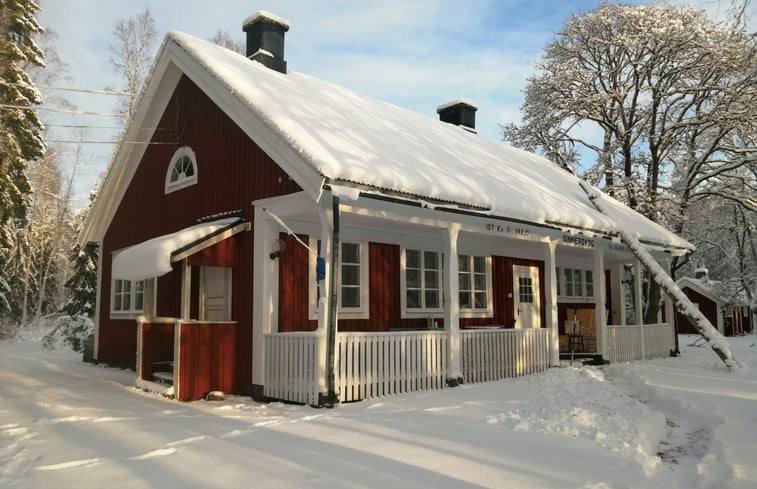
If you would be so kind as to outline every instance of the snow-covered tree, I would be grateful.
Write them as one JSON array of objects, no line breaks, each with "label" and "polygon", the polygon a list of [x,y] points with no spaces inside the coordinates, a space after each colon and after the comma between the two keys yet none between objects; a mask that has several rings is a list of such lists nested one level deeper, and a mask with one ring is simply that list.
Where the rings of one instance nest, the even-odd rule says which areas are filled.
[{"label": "snow-covered tree", "polygon": [[33,0],[14,0],[0,2],[0,106],[0,184],[0,297],[0,314],[7,314],[11,305],[8,295],[13,288],[6,274],[15,226],[26,219],[27,199],[30,189],[26,173],[27,163],[42,156],[45,146],[41,136],[42,124],[33,106],[42,103],[42,97],[24,68],[30,63],[40,66],[44,65],[42,52],[33,37],[43,31],[35,17],[39,8]]},{"label": "snow-covered tree", "polygon": [[[67,292],[67,298],[62,310],[73,318],[82,315],[94,318],[96,301],[97,269],[99,253],[99,249],[96,243],[89,243],[82,248],[75,244],[71,253],[72,271],[65,285]],[[94,189],[90,194],[90,201],[88,206],[78,212],[75,218],[77,224],[76,235],[80,232],[83,223],[90,212],[92,204],[96,197],[97,193]]]},{"label": "snow-covered tree", "polygon": [[111,64],[118,74],[123,76],[124,85],[122,89],[127,95],[119,108],[127,119],[134,113],[137,97],[147,75],[153,59],[153,48],[157,35],[155,21],[150,10],[146,7],[141,13],[133,17],[118,19],[113,30],[114,40],[110,47],[110,60]]},{"label": "snow-covered tree", "polygon": [[[562,166],[578,169],[579,155],[594,155],[594,162],[582,161],[583,176],[649,218],[681,233],[688,205],[694,200],[716,196],[732,199],[754,210],[754,179],[747,181],[747,193],[735,194],[727,181],[743,181],[743,171],[754,176],[757,151],[754,140],[757,126],[757,61],[755,54],[757,38],[748,36],[737,22],[722,25],[709,19],[704,12],[678,5],[630,6],[604,2],[594,11],[571,17],[555,40],[548,45],[536,75],[529,79],[523,109],[523,124],[504,126],[504,138],[517,146],[540,151]],[[649,290],[650,305],[658,304],[659,290]],[[657,308],[648,307],[648,321],[656,317]]]}]

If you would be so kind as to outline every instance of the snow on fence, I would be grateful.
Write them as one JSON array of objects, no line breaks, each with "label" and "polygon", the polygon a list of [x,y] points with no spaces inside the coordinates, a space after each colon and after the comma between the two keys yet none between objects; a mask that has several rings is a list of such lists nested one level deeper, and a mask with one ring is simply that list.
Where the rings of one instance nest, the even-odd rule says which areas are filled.
[{"label": "snow on fence", "polygon": [[286,401],[316,405],[318,400],[317,364],[318,358],[318,345],[319,337],[311,332],[289,332],[291,333],[264,334],[265,348],[264,396]]},{"label": "snow on fence", "polygon": [[608,338],[608,357],[611,363],[634,361],[667,357],[675,346],[672,325],[667,323],[660,324],[613,326],[607,326]]},{"label": "snow on fence", "polygon": [[447,344],[447,334],[442,331],[413,331],[390,333],[337,333],[337,357],[336,382],[341,402],[373,398],[421,390],[440,389],[444,387],[446,378]]},{"label": "snow on fence", "polygon": [[512,329],[466,330],[461,332],[462,362],[463,378],[466,383],[484,382],[532,374],[546,370],[550,364],[550,330],[545,327],[535,329]]}]

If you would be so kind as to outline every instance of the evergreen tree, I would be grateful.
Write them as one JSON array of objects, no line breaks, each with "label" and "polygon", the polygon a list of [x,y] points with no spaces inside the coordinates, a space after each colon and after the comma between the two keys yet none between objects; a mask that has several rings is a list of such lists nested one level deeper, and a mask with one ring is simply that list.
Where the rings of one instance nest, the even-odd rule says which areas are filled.
[{"label": "evergreen tree", "polygon": [[97,266],[99,251],[97,244],[89,243],[82,249],[77,245],[72,252],[71,259],[73,263],[73,270],[72,274],[65,284],[67,299],[62,309],[67,314],[73,317],[86,315],[90,318],[94,317],[96,298],[97,272]]},{"label": "evergreen tree", "polygon": [[27,162],[42,156],[45,146],[41,135],[42,123],[32,106],[42,103],[41,95],[23,67],[33,65],[43,66],[43,53],[34,40],[34,36],[43,30],[34,17],[40,7],[32,0],[0,0],[0,229],[0,309],[0,313],[8,312],[7,286],[13,287],[5,273],[12,233],[8,226],[26,218],[26,202],[30,189],[25,170]]}]

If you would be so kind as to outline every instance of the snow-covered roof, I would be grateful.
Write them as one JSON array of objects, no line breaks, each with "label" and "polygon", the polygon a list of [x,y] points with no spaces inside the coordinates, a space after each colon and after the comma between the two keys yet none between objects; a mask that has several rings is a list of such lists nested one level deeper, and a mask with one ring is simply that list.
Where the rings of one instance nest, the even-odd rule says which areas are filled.
[{"label": "snow-covered roof", "polygon": [[[297,72],[279,73],[232,51],[184,33],[169,32],[155,63],[166,73],[176,66],[213,99],[313,198],[320,195],[324,181],[347,186],[352,185],[429,202],[453,204],[488,215],[613,234],[620,225],[642,241],[692,250],[691,244],[609,197],[605,203],[614,209],[611,219],[595,210],[578,184],[579,179],[542,157],[472,133],[460,127],[359,94],[340,86]],[[148,85],[159,85],[161,73],[156,69]],[[144,104],[156,101],[145,96]]]},{"label": "snow-covered roof", "polygon": [[219,219],[194,225],[176,232],[157,237],[125,249],[115,254],[112,263],[112,272],[113,278],[127,280],[141,280],[153,277],[159,277],[171,271],[174,253],[201,241],[206,241],[211,237],[230,229],[241,221],[238,217]]}]

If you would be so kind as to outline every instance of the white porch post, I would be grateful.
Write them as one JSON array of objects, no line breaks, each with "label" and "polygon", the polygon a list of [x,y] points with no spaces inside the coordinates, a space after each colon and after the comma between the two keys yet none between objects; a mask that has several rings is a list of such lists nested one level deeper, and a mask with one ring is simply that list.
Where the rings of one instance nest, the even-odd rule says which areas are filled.
[{"label": "white porch post", "polygon": [[270,219],[260,206],[255,206],[254,213],[253,258],[253,272],[252,323],[252,385],[264,386],[265,372],[265,344],[264,335],[278,330],[278,270],[279,262],[269,258],[274,241],[278,238],[278,225]]},{"label": "white porch post", "polygon": [[144,280],[143,301],[143,315],[145,318],[145,322],[149,322],[155,317],[155,284],[156,278],[152,277]]},{"label": "white porch post", "polygon": [[607,358],[606,336],[607,338],[607,323],[606,304],[608,304],[607,291],[605,285],[604,258],[604,252],[601,250],[594,250],[593,255],[593,271],[594,283],[595,305],[596,331],[596,341],[597,353],[601,354],[603,358]]},{"label": "white porch post", "polygon": [[634,302],[635,314],[635,322],[639,325],[641,352],[641,358],[645,360],[644,323],[643,315],[642,292],[642,273],[641,275],[642,265],[638,258],[634,263],[634,290],[635,298]]},{"label": "white porch post", "polygon": [[447,333],[448,343],[447,382],[449,386],[456,386],[463,381],[461,365],[461,341],[459,325],[459,304],[458,247],[459,225],[453,224],[446,230],[444,256],[445,289],[444,296],[444,326]]},{"label": "white porch post", "polygon": [[190,317],[191,293],[191,270],[185,258],[181,262],[182,275],[181,298],[181,307],[180,318],[187,321]]},{"label": "white porch post", "polygon": [[[317,387],[317,391],[325,397],[328,389],[327,380],[328,371],[327,366],[328,327],[331,311],[329,305],[331,301],[331,280],[333,221],[333,210],[326,208],[319,208],[319,214],[321,225],[321,237],[320,256],[324,258],[325,266],[325,277],[319,284],[320,298],[318,305],[318,323],[317,327],[318,339]],[[335,351],[335,360],[339,354]],[[330,198],[324,200],[330,202]]]},{"label": "white porch post", "polygon": [[550,356],[550,362],[552,367],[560,365],[559,350],[559,327],[557,297],[557,275],[555,253],[557,242],[551,240],[546,243],[545,252],[545,289],[546,295],[545,299],[546,319],[546,327],[551,329]]}]

